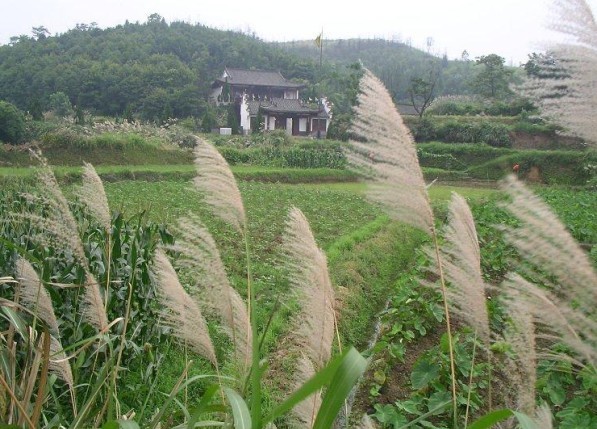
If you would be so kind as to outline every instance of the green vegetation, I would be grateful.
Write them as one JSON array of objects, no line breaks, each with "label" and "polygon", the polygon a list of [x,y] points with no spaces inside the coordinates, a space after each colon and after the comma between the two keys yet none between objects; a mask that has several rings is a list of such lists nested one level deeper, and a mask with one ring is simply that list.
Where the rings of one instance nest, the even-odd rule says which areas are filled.
[{"label": "green vegetation", "polygon": [[520,165],[519,175],[533,181],[554,184],[576,185],[583,186],[588,184],[594,177],[594,172],[584,167],[588,165],[594,165],[597,161],[596,151],[582,152],[560,151],[522,151],[516,153],[502,156],[486,163],[469,168],[467,172],[472,178],[495,180],[502,178],[508,172],[512,170],[512,166],[516,164]]},{"label": "green vegetation", "polygon": [[15,106],[13,104],[0,100],[0,143],[4,142],[12,144],[17,144],[21,142],[23,138],[25,130],[25,121],[23,113]]}]

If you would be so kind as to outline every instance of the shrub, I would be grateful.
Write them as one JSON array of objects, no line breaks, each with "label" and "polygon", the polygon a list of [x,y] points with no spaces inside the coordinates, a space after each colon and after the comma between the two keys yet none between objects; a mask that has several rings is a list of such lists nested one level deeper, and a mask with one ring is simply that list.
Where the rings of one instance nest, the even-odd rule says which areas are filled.
[{"label": "shrub", "polygon": [[73,113],[73,108],[71,103],[68,97],[65,93],[61,92],[57,92],[50,95],[49,100],[49,107],[51,111],[58,116],[61,117],[71,116]]},{"label": "shrub", "polygon": [[22,141],[25,131],[25,119],[23,114],[17,107],[10,103],[4,101],[0,101],[0,140],[12,144],[18,144]]},{"label": "shrub", "polygon": [[467,170],[470,176],[482,179],[498,180],[510,173],[514,164],[520,164],[519,176],[549,184],[559,184],[583,186],[594,179],[594,172],[588,169],[584,169],[583,165],[597,163],[597,156],[595,152],[561,151],[538,151],[534,150],[509,154],[497,158],[484,164],[472,167]]},{"label": "shrub", "polygon": [[425,117],[421,121],[417,121],[409,124],[412,131],[417,142],[422,142],[436,140],[452,143],[485,143],[495,147],[510,147],[512,143],[509,127],[505,124],[488,120],[466,120],[450,119],[445,121],[435,120],[429,117]]}]

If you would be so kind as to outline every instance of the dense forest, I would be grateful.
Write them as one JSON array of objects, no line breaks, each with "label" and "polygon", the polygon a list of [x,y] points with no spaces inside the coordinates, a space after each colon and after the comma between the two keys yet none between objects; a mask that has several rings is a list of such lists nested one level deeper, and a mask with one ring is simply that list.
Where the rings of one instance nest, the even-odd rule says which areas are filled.
[{"label": "dense forest", "polygon": [[[306,94],[311,95],[325,91],[345,93],[346,83],[341,80],[350,77],[350,67],[326,67],[326,77],[314,61],[299,58],[249,35],[180,22],[167,23],[158,15],[151,15],[146,23],[130,23],[103,30],[94,25],[80,25],[64,34],[53,37],[37,32],[37,37],[22,36],[13,38],[10,45],[0,46],[0,98],[14,104],[23,110],[47,109],[51,95],[60,92],[66,94],[72,104],[95,113],[114,116],[132,113],[148,120],[164,117],[200,116],[205,108],[205,101],[211,82],[222,73],[224,67],[252,68],[280,70],[285,77],[311,84]],[[337,104],[342,105],[345,94],[336,94]]]},{"label": "dense forest", "polygon": [[[304,98],[327,96],[335,106],[336,126],[342,128],[356,95],[360,64],[369,68],[382,79],[397,101],[407,100],[414,78],[424,85],[429,81],[434,81],[434,95],[449,94],[468,94],[474,91],[474,80],[479,68],[474,61],[465,57],[458,61],[449,61],[397,42],[364,39],[324,41],[323,64],[319,60],[319,50],[312,41],[293,42],[284,44],[264,42],[253,35],[214,29],[202,25],[179,22],[167,23],[160,15],[152,14],[145,23],[125,23],[114,28],[100,29],[94,24],[79,24],[73,29],[61,35],[49,36],[49,31],[43,27],[34,27],[32,36],[12,37],[10,45],[0,46],[0,98],[35,116],[36,112],[56,110],[55,102],[67,98],[71,105],[94,114],[134,118],[159,122],[171,117],[203,117],[209,113],[206,98],[210,85],[226,66],[232,67],[280,70],[285,77],[305,83],[307,87],[303,94]],[[343,131],[333,130],[337,138]]]}]

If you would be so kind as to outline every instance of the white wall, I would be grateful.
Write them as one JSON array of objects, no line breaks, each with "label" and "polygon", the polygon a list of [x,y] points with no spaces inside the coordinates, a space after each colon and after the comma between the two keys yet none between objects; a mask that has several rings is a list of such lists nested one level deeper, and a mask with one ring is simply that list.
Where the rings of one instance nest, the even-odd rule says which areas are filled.
[{"label": "white wall", "polygon": [[251,128],[250,121],[250,117],[248,103],[248,98],[245,93],[241,101],[240,108],[240,125],[242,128],[244,133],[248,133]]},{"label": "white wall", "polygon": [[285,90],[284,95],[284,99],[298,99],[298,90]]}]

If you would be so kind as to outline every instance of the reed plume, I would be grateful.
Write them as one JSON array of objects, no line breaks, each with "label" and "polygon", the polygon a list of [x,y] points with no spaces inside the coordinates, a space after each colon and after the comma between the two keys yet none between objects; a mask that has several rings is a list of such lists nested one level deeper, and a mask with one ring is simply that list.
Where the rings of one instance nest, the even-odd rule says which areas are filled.
[{"label": "reed plume", "polygon": [[[292,324],[292,335],[289,339],[289,349],[299,354],[294,375],[295,388],[300,386],[325,365],[330,358],[335,330],[334,292],[328,272],[326,258],[324,252],[318,248],[306,217],[298,208],[294,207],[289,211],[284,237],[284,248],[286,255],[286,266],[289,271],[289,280],[298,298],[300,309]],[[312,427],[321,402],[320,394],[317,394],[305,400],[294,409],[295,416],[307,427]]]},{"label": "reed plume", "polygon": [[366,70],[361,82],[357,105],[354,109],[355,116],[350,130],[354,139],[350,141],[347,158],[352,167],[369,179],[368,195],[372,200],[381,203],[391,217],[422,229],[429,233],[433,226],[433,215],[423,176],[419,164],[413,138],[405,125],[385,87],[370,71]]},{"label": "reed plume", "polygon": [[539,78],[530,78],[520,89],[522,94],[534,100],[541,106],[543,113],[568,128],[570,132],[586,139],[590,145],[597,148],[597,127],[595,126],[594,115],[597,108],[597,93],[593,90],[597,85],[597,27],[591,7],[585,0],[560,0],[555,2],[555,15],[549,28],[569,36],[569,42],[554,44],[548,48],[556,61],[544,64]]},{"label": "reed plume", "polygon": [[535,422],[537,428],[544,429],[553,429],[553,416],[551,410],[547,404],[544,403],[536,409],[534,422]]},{"label": "reed plume", "polygon": [[[296,421],[293,426],[304,428],[312,428],[314,423],[315,417],[321,405],[322,399],[322,391],[318,391],[295,406],[292,411],[292,415]],[[290,387],[298,388],[317,373],[310,358],[304,355],[300,355],[295,363],[291,382],[295,385]]]},{"label": "reed plume", "polygon": [[442,260],[445,276],[452,286],[447,288],[447,294],[448,302],[454,314],[476,331],[479,337],[488,349],[490,343],[490,329],[485,294],[486,286],[483,280],[480,262],[480,250],[473,216],[465,198],[453,192],[449,208],[449,221],[444,231],[446,244],[441,247]]},{"label": "reed plume", "polygon": [[17,278],[20,284],[19,293],[19,300],[29,309],[49,328],[50,332],[53,336],[59,336],[59,328],[58,323],[50,296],[30,262],[21,257],[18,257],[15,265]]},{"label": "reed plume", "polygon": [[175,336],[184,343],[189,345],[193,351],[207,359],[215,365],[217,365],[215,352],[206,322],[199,307],[193,298],[184,290],[172,265],[163,251],[158,249],[155,254],[154,270],[158,280],[158,297],[160,304],[165,307],[161,313],[161,323],[170,328]]},{"label": "reed plume", "polygon": [[355,426],[355,429],[375,429],[378,427],[368,414],[363,414],[362,418],[359,423]]},{"label": "reed plume", "polygon": [[194,185],[205,197],[205,202],[210,205],[213,213],[242,233],[246,228],[246,217],[242,198],[235,179],[226,161],[218,151],[209,143],[202,139],[198,138],[196,147],[194,151],[195,159],[195,165],[197,174],[193,181]]},{"label": "reed plume", "polygon": [[82,307],[84,319],[102,333],[109,326],[98,284],[91,272],[82,241],[78,233],[79,227],[60,188],[52,171],[42,159],[42,165],[38,173],[39,182],[45,192],[41,199],[48,209],[44,216],[28,213],[23,215],[42,231],[31,238],[43,244],[48,244],[68,253],[72,253],[73,257],[84,269],[86,282],[83,292],[83,303]]},{"label": "reed plume", "polygon": [[289,212],[285,233],[284,248],[287,254],[286,265],[289,271],[289,280],[299,298],[301,310],[295,321],[294,339],[313,363],[317,370],[321,369],[330,358],[335,326],[334,305],[334,292],[328,272],[327,265],[327,260],[323,251],[318,248],[306,217],[298,208],[294,207]]},{"label": "reed plume", "polygon": [[178,253],[177,264],[197,272],[197,289],[191,292],[216,315],[223,320],[225,333],[233,340],[236,360],[243,363],[250,362],[252,351],[252,332],[245,304],[240,295],[231,285],[214,239],[205,226],[197,216],[189,215],[188,217],[179,219],[177,230],[177,239],[174,245],[167,246],[167,248]]},{"label": "reed plume", "polygon": [[[557,279],[557,285],[552,285],[552,290],[562,297],[564,302],[577,304],[577,309],[588,315],[597,307],[597,274],[588,257],[557,217],[543,201],[512,176],[505,180],[502,187],[513,200],[505,206],[521,223],[521,227],[506,229],[506,240],[517,248],[521,257]],[[544,279],[549,284],[549,279]]]},{"label": "reed plume", "polygon": [[510,369],[505,372],[510,387],[516,389],[516,397],[517,401],[516,408],[530,415],[535,412],[536,365],[537,361],[535,334],[535,327],[533,315],[526,303],[515,290],[510,290],[505,301],[508,315],[511,322],[504,333],[504,338],[511,346],[516,358],[510,362]]},{"label": "reed plume", "polygon": [[357,105],[354,109],[354,118],[350,130],[353,138],[346,153],[347,159],[352,168],[366,177],[369,183],[367,194],[370,199],[379,203],[392,218],[421,229],[432,236],[434,243],[436,265],[438,269],[443,299],[450,358],[452,390],[453,424],[457,426],[457,414],[456,375],[453,343],[447,293],[433,213],[423,175],[418,160],[413,138],[403,122],[388,92],[380,80],[373,75],[369,70],[365,71],[360,83]]},{"label": "reed plume", "polygon": [[[586,315],[576,309],[576,302],[567,302],[554,294],[529,282],[517,274],[510,274],[504,285],[509,289],[515,291],[516,300],[524,307],[523,311],[533,316],[541,331],[538,333],[538,337],[549,340],[549,343],[560,341],[567,345],[580,358],[593,366],[597,366],[597,324],[590,315]],[[570,359],[565,355],[554,353],[548,350],[539,350],[539,355],[544,358],[557,359]],[[575,361],[579,366],[584,364],[580,361]]]},{"label": "reed plume", "polygon": [[111,216],[108,202],[103,183],[101,179],[92,165],[88,163],[84,163],[82,175],[82,184],[77,193],[79,198],[89,209],[91,213],[100,223],[106,231],[110,231],[111,225]]},{"label": "reed plume", "polygon": [[19,283],[19,298],[23,305],[28,309],[48,327],[51,335],[50,350],[49,369],[64,381],[69,386],[72,395],[74,385],[72,371],[61,344],[59,327],[52,302],[50,297],[33,267],[27,260],[19,257],[16,262],[17,276]]}]

